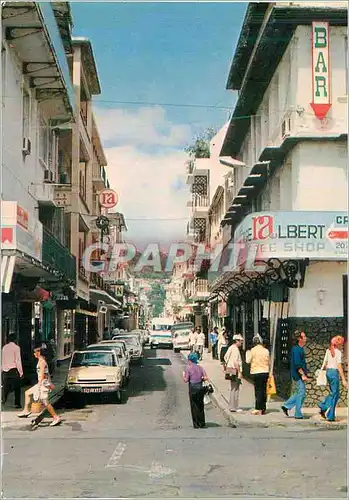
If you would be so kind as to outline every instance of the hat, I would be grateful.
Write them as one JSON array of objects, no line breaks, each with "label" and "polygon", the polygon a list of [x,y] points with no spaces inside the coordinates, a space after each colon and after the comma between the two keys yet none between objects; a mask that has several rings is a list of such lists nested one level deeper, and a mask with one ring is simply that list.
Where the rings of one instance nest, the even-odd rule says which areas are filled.
[{"label": "hat", "polygon": [[260,342],[258,343],[263,344],[263,340],[261,336],[258,333],[254,335],[252,340],[253,344],[255,342]]},{"label": "hat", "polygon": [[241,340],[243,341],[244,339],[241,334],[235,334],[233,337],[233,339],[234,341]]},{"label": "hat", "polygon": [[199,360],[199,357],[197,353],[195,352],[188,354],[188,360],[195,364],[197,364]]}]

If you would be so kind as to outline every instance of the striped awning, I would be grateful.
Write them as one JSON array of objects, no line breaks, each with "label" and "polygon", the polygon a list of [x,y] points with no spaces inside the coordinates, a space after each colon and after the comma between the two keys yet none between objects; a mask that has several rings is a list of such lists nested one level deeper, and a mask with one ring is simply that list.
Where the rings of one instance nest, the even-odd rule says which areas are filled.
[{"label": "striped awning", "polygon": [[16,258],[16,256],[1,256],[1,289],[2,293],[10,293]]}]

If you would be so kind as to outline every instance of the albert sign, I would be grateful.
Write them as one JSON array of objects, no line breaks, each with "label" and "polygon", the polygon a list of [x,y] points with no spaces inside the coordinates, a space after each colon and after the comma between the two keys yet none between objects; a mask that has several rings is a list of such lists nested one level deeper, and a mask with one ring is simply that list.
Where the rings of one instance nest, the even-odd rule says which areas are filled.
[{"label": "albert sign", "polygon": [[310,104],[317,118],[321,120],[325,118],[331,106],[330,70],[329,39],[330,35],[329,30],[329,23],[316,21],[312,23],[312,35],[311,40],[312,48],[312,101]]},{"label": "albert sign", "polygon": [[116,206],[118,202],[118,197],[117,193],[113,190],[109,189],[105,189],[100,192],[99,196],[99,200],[101,207],[110,209]]}]

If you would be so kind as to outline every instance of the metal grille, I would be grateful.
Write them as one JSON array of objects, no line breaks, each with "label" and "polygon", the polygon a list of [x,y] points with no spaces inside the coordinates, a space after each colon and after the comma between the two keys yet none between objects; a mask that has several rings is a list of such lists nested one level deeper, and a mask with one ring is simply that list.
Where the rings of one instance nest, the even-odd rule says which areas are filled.
[{"label": "metal grille", "polygon": [[250,302],[245,304],[245,348],[249,350],[252,346],[252,341],[254,334],[254,313],[253,302]]},{"label": "metal grille", "polygon": [[194,194],[207,196],[208,194],[208,180],[207,176],[206,176],[199,175],[194,177],[194,181],[192,187],[192,193]]},{"label": "metal grille", "polygon": [[195,218],[194,221],[194,232],[197,236],[198,242],[202,242],[205,241],[206,233],[206,219],[204,218]]},{"label": "metal grille", "polygon": [[288,369],[290,362],[290,353],[292,345],[292,341],[289,329],[288,320],[286,319],[280,319],[278,325],[278,332],[276,340],[275,359],[275,364],[278,369]]}]

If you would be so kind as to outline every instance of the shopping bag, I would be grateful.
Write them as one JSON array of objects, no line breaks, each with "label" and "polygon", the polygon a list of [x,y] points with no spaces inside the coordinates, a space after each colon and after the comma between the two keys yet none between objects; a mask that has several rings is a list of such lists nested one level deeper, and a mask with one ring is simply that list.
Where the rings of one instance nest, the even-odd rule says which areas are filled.
[{"label": "shopping bag", "polygon": [[275,395],[276,393],[276,387],[275,380],[273,375],[269,375],[267,383],[267,395],[270,396]]},{"label": "shopping bag", "polygon": [[205,405],[210,404],[211,400],[209,395],[207,394],[205,394],[204,399],[204,403]]},{"label": "shopping bag", "polygon": [[327,384],[326,370],[320,369],[321,370],[317,370],[315,374],[316,374],[316,385],[320,387],[325,387]]}]

